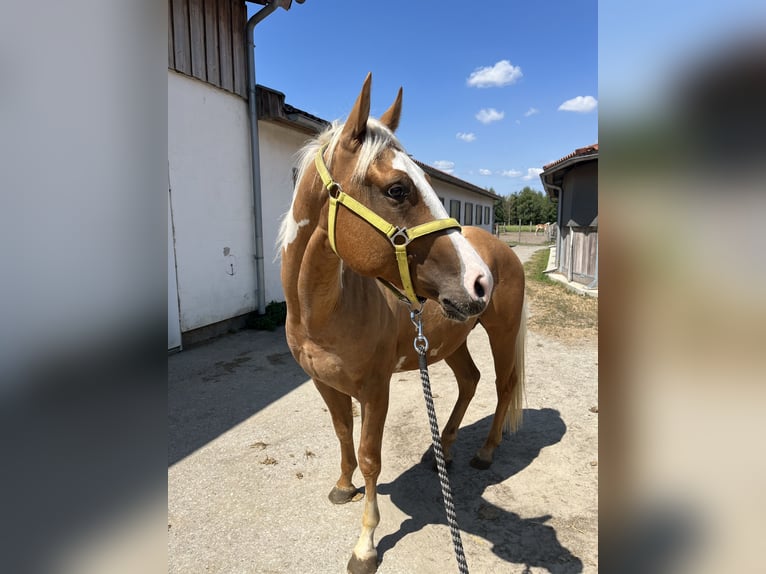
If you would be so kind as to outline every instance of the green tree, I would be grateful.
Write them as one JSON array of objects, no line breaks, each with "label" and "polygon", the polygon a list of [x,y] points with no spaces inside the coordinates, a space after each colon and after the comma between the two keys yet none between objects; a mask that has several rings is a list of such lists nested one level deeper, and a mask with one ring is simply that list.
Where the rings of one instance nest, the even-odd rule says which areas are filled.
[{"label": "green tree", "polygon": [[504,224],[506,221],[505,198],[500,199],[495,201],[494,206],[494,222],[498,224]]},{"label": "green tree", "polygon": [[540,222],[542,207],[542,198],[540,193],[526,185],[516,196],[516,209],[515,220],[521,219],[522,224],[536,223]]},{"label": "green tree", "polygon": [[557,204],[551,200],[545,193],[526,186],[522,190],[510,195],[506,200],[508,206],[506,210],[510,217],[510,223],[517,223],[520,218],[523,224],[531,224],[548,222],[552,222],[556,220]]},{"label": "green tree", "polygon": [[514,194],[510,194],[506,199],[506,207],[507,219],[508,223],[513,224],[517,220],[518,202],[518,197]]},{"label": "green tree", "polygon": [[495,202],[494,207],[495,222],[500,224],[513,223],[513,196],[505,196]]},{"label": "green tree", "polygon": [[542,194],[542,216],[544,222],[555,222],[557,218],[557,202],[552,201],[549,196],[545,193]]},{"label": "green tree", "polygon": [[502,224],[517,224],[520,218],[525,225],[540,223],[556,221],[557,205],[544,192],[538,191],[526,186],[521,190],[496,201],[494,205],[494,222]]}]

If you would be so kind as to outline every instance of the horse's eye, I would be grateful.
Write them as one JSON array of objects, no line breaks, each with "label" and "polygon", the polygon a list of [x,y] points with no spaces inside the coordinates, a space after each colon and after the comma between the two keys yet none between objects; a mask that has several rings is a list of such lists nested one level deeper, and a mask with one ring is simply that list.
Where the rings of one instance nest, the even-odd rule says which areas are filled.
[{"label": "horse's eye", "polygon": [[403,186],[399,184],[395,184],[390,187],[386,192],[387,196],[393,199],[400,201],[404,199],[408,194],[408,190]]}]

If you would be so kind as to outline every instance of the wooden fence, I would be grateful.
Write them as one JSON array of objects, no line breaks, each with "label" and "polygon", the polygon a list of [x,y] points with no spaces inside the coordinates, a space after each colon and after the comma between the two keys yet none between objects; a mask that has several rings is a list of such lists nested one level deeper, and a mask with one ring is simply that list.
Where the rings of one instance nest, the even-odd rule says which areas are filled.
[{"label": "wooden fence", "polygon": [[562,227],[561,232],[561,252],[558,256],[560,261],[559,272],[567,276],[570,272],[570,262],[572,267],[571,272],[573,280],[586,283],[595,278],[596,274],[598,239],[598,229],[589,227]]}]

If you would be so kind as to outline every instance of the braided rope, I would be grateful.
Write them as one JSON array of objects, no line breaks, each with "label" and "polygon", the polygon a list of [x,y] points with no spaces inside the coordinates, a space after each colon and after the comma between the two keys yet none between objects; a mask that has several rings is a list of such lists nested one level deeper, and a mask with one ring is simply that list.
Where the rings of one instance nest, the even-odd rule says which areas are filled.
[{"label": "braided rope", "polygon": [[451,488],[446,468],[438,427],[428,372],[426,355],[427,347],[427,341],[419,334],[420,338],[424,340],[425,344],[419,344],[416,338],[415,347],[419,355],[419,365],[425,400],[431,431],[434,450],[445,508],[459,570],[460,574],[468,574],[468,568],[457,523],[457,519],[453,502]]}]

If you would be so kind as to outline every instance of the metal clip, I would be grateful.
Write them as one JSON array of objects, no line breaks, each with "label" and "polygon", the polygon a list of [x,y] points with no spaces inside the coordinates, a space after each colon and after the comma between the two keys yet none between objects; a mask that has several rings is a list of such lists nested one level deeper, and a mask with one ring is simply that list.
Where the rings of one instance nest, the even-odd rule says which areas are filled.
[{"label": "metal clip", "polygon": [[421,314],[422,310],[422,306],[419,310],[410,310],[410,315],[411,321],[417,330],[417,333],[413,343],[415,349],[419,354],[424,355],[428,351],[429,345],[427,338],[423,335],[422,320]]},{"label": "metal clip", "polygon": [[338,182],[332,181],[325,186],[328,192],[329,197],[337,200],[343,192],[341,185]]},{"label": "metal clip", "polygon": [[[407,233],[407,228],[400,228],[402,229],[397,229],[396,233],[395,233],[389,237],[390,240],[393,246],[405,246],[409,244],[411,240]],[[398,237],[404,240],[403,242],[397,242]]]}]

